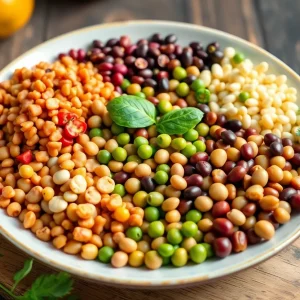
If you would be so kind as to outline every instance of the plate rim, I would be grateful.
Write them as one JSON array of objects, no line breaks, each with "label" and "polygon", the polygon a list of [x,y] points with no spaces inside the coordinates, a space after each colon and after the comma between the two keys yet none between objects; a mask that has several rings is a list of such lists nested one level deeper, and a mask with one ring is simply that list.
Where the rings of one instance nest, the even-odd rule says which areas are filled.
[{"label": "plate rim", "polygon": [[[209,282],[243,270],[245,270],[266,260],[276,254],[297,239],[300,235],[300,228],[288,239],[277,246],[273,246],[258,257],[253,259],[249,262],[229,268],[224,271],[220,274],[210,277],[202,275],[198,277],[169,281],[161,280],[158,282],[152,283],[144,279],[138,280],[121,279],[117,278],[113,280],[100,274],[96,278],[86,272],[79,273],[76,269],[56,261],[54,266],[52,261],[48,256],[40,255],[29,247],[16,239],[0,224],[0,234],[22,251],[33,257],[43,263],[53,268],[68,272],[74,276],[91,281],[99,282],[111,285],[127,286],[129,288],[149,288],[154,287],[161,288],[180,287],[200,283]],[[107,23],[89,26],[85,27],[62,34],[52,38],[32,48],[19,56],[3,68],[0,72],[0,77],[6,73],[9,72],[10,68],[31,53],[37,51],[39,48],[60,40],[72,35],[76,35],[85,31],[91,31],[105,28],[125,26],[131,25],[152,24],[164,26],[174,26],[174,29],[179,28],[185,28],[209,32],[227,37],[255,50],[268,57],[277,64],[284,68],[287,73],[300,83],[300,76],[290,67],[274,55],[254,44],[246,40],[226,32],[216,29],[204,26],[182,22],[157,20],[149,20],[144,19],[138,20]]]}]

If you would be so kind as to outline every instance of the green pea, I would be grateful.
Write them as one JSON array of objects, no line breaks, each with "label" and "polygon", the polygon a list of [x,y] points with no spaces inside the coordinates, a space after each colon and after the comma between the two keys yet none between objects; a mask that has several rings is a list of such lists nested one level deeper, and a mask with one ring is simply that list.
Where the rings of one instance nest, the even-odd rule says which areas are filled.
[{"label": "green pea", "polygon": [[168,179],[168,174],[164,171],[160,170],[162,171],[157,171],[156,174],[155,174],[153,179],[155,180],[157,184],[161,185],[165,184],[168,181],[169,177]]},{"label": "green pea", "polygon": [[170,166],[166,164],[160,164],[162,165],[158,165],[156,169],[156,173],[158,171],[163,171],[167,173],[171,172],[170,171]]},{"label": "green pea", "polygon": [[115,160],[121,162],[125,161],[127,157],[127,152],[124,148],[118,147],[114,150],[113,149],[112,155]]},{"label": "green pea", "polygon": [[139,136],[134,139],[134,144],[137,148],[141,146],[142,145],[148,145],[149,143],[149,142],[145,137]]},{"label": "green pea", "polygon": [[94,128],[89,131],[89,136],[91,140],[93,137],[102,137],[102,130],[99,128]]},{"label": "green pea", "polygon": [[198,243],[202,242],[203,238],[204,238],[204,234],[199,230],[197,232],[193,237],[196,241]]},{"label": "green pea", "polygon": [[188,213],[186,215],[186,219],[187,221],[191,221],[195,223],[196,223],[202,219],[202,215],[201,212],[195,209],[188,211]]},{"label": "green pea", "polygon": [[210,100],[210,91],[207,89],[198,89],[195,93],[195,97],[197,101],[198,102],[204,104],[208,103]]},{"label": "green pea", "polygon": [[143,236],[143,232],[142,232],[141,228],[136,226],[137,227],[131,227],[126,230],[126,235],[127,237],[132,239],[137,242],[141,240]]},{"label": "green pea", "polygon": [[148,234],[151,238],[155,238],[163,236],[165,228],[164,229],[164,224],[160,221],[154,221],[149,224],[148,230]]},{"label": "green pea", "polygon": [[151,222],[159,220],[160,216],[160,213],[158,208],[150,206],[151,207],[146,207],[144,211],[144,216],[146,221]]},{"label": "green pea", "polygon": [[150,158],[153,154],[153,148],[149,145],[141,145],[138,149],[137,154],[138,152],[139,157],[143,158],[141,159],[146,159]]},{"label": "green pea", "polygon": [[241,92],[238,97],[240,98],[238,99],[242,102],[246,102],[245,101],[250,98],[250,94],[247,92]]},{"label": "green pea", "polygon": [[139,92],[135,94],[135,96],[145,99],[146,99],[146,95],[142,92]]},{"label": "green pea", "polygon": [[113,123],[111,127],[111,132],[115,135],[119,135],[119,134],[124,132],[125,130],[125,128],[116,124],[117,123]]},{"label": "green pea", "polygon": [[205,261],[207,257],[207,255],[206,248],[201,244],[197,244],[192,247],[189,252],[189,255],[192,261],[199,264]]},{"label": "green pea", "polygon": [[193,144],[196,148],[198,153],[199,152],[205,152],[206,148],[206,146],[204,142],[200,140],[196,140],[198,141],[193,142]]},{"label": "green pea", "polygon": [[245,59],[245,55],[242,53],[237,52],[233,57],[232,59],[235,64],[238,64],[244,61]]},{"label": "green pea", "polygon": [[138,164],[142,163],[142,162],[141,158],[136,155],[130,155],[129,157],[128,155],[127,162],[129,162],[133,161],[138,163]]},{"label": "green pea", "polygon": [[186,264],[188,260],[188,254],[186,250],[187,249],[182,248],[177,248],[171,258],[172,264],[177,267],[181,267],[185,265],[187,265]]},{"label": "green pea", "polygon": [[214,255],[213,249],[211,245],[207,243],[203,243],[200,245],[204,246],[205,250],[206,248],[207,258],[213,257]]},{"label": "green pea", "polygon": [[113,248],[112,248],[108,246],[103,246],[103,247],[99,249],[98,256],[99,261],[101,261],[103,263],[110,263],[112,257],[114,253],[114,252]]},{"label": "green pea", "polygon": [[121,184],[116,184],[114,190],[113,189],[113,194],[117,194],[121,196],[121,197],[125,196],[126,192],[125,187]]},{"label": "green pea", "polygon": [[197,125],[195,129],[196,129],[200,136],[204,137],[208,135],[210,129],[208,125],[204,123],[201,123]]},{"label": "green pea", "polygon": [[166,243],[164,243],[160,245],[157,250],[159,254],[163,257],[168,257],[172,256],[174,252],[174,248],[173,245]]},{"label": "green pea", "polygon": [[173,74],[173,78],[178,79],[176,80],[180,81],[186,78],[187,76],[187,71],[182,67],[179,66],[175,67],[172,74]]},{"label": "green pea", "polygon": [[192,83],[191,86],[192,90],[196,91],[197,90],[201,89],[205,89],[205,85],[203,81],[204,80],[199,79],[195,79]]},{"label": "green pea", "polygon": [[187,83],[183,82],[182,82],[177,86],[176,90],[176,94],[177,92],[178,96],[182,97],[186,97],[189,93],[190,89]]},{"label": "green pea", "polygon": [[182,154],[188,158],[189,158],[197,152],[197,151],[196,147],[192,144],[187,144],[185,148],[179,152],[183,153]]},{"label": "green pea", "polygon": [[123,91],[126,91],[127,89],[130,85],[131,84],[129,80],[127,79],[123,79],[122,84],[121,82],[121,86],[120,86]]},{"label": "green pea", "polygon": [[170,146],[172,140],[170,136],[171,135],[165,134],[159,134],[161,135],[157,136],[157,145],[161,148],[166,148]]},{"label": "green pea", "polygon": [[97,155],[97,159],[100,164],[108,164],[109,160],[110,161],[112,157],[110,152],[109,151],[102,149],[104,150],[100,150]]},{"label": "green pea", "polygon": [[167,238],[168,242],[172,244],[173,245],[177,245],[181,243],[183,239],[182,235],[179,229],[175,228],[173,228],[169,230],[167,234]]},{"label": "green pea", "polygon": [[127,145],[130,141],[130,135],[127,133],[122,133],[117,136],[117,141],[119,145],[123,146]]},{"label": "green pea", "polygon": [[158,109],[161,114],[165,114],[171,111],[173,107],[170,101],[168,100],[160,100],[157,106]]},{"label": "green pea", "polygon": [[185,148],[186,146],[186,140],[183,138],[176,138],[172,140],[171,145],[172,148],[179,151]]},{"label": "green pea", "polygon": [[183,138],[187,141],[192,141],[190,142],[197,140],[199,136],[198,132],[194,129],[191,129],[187,131],[183,136]]},{"label": "green pea", "polygon": [[138,207],[142,207],[142,208],[146,207],[147,203],[147,198],[148,194],[144,191],[137,191],[139,192],[135,193],[132,200],[134,205]]},{"label": "green pea", "polygon": [[157,192],[150,192],[147,197],[147,203],[152,206],[158,207],[159,206],[163,203],[164,199],[164,197],[161,193]]},{"label": "green pea", "polygon": [[197,224],[191,221],[187,221],[183,223],[182,226],[181,230],[182,234],[186,237],[192,237],[197,234],[198,228]]}]

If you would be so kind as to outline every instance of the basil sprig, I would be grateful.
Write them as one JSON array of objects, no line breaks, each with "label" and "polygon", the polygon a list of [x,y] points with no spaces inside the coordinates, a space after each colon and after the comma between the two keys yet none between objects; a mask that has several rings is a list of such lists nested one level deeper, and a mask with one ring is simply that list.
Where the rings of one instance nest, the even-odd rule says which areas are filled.
[{"label": "basil sprig", "polygon": [[124,95],[114,99],[108,103],[107,108],[111,118],[117,125],[129,128],[141,128],[156,124],[158,132],[172,135],[173,134],[184,134],[200,122],[203,116],[203,112],[197,108],[191,107],[175,110],[167,113],[156,123],[156,108],[151,102],[142,98],[134,96]]}]

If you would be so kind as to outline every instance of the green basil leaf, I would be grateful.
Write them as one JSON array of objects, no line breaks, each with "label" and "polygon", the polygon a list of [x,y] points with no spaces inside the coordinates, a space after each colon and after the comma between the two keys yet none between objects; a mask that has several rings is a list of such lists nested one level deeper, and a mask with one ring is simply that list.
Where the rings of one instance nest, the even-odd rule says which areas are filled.
[{"label": "green basil leaf", "polygon": [[28,275],[32,269],[33,259],[29,259],[24,262],[24,267],[22,269],[15,273],[14,277],[13,278],[14,282],[15,282],[12,289],[13,291],[18,284],[18,283]]},{"label": "green basil leaf", "polygon": [[175,134],[183,134],[197,125],[201,120],[203,116],[203,112],[197,108],[191,107],[187,107],[189,108],[185,108],[171,111],[164,115],[157,123],[156,127],[158,132],[168,134],[170,135]]},{"label": "green basil leaf", "polygon": [[149,126],[156,123],[156,110],[154,105],[149,101],[139,97],[134,96],[124,95],[114,99],[108,103],[107,108],[111,118],[117,125],[126,127],[131,128],[141,128]]}]

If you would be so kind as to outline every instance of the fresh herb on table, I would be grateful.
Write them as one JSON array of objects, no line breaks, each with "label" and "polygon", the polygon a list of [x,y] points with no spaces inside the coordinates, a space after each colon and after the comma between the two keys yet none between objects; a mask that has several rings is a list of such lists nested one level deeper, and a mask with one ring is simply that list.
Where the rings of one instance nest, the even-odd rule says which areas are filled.
[{"label": "fresh herb on table", "polygon": [[[0,283],[0,288],[4,291],[14,299],[27,300],[36,300],[49,299],[53,300],[56,299],[60,299],[65,296],[69,294],[71,290],[73,285],[73,281],[69,274],[63,272],[56,274],[42,275],[35,280],[30,288],[26,291],[24,295],[18,296],[13,293],[17,285],[32,271],[33,259],[25,260],[24,267],[15,274],[13,278],[14,283],[11,289],[7,288]],[[73,299],[70,295],[70,299]]]},{"label": "fresh herb on table", "polygon": [[156,122],[156,108],[150,101],[134,96],[124,95],[114,99],[108,103],[107,108],[111,118],[117,125],[132,128],[143,128],[151,125],[156,124],[158,132],[172,135],[173,134],[183,134],[197,125],[201,120],[203,116],[203,112],[197,108],[191,107],[170,111],[164,115]]}]

